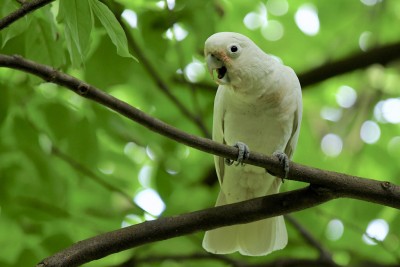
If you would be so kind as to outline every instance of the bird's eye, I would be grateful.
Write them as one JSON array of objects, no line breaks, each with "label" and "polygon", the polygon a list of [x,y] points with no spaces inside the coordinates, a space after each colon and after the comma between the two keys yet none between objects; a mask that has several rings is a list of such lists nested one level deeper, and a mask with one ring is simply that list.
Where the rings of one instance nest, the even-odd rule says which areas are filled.
[{"label": "bird's eye", "polygon": [[233,53],[237,52],[238,51],[238,47],[235,45],[234,45],[230,47],[230,51]]}]

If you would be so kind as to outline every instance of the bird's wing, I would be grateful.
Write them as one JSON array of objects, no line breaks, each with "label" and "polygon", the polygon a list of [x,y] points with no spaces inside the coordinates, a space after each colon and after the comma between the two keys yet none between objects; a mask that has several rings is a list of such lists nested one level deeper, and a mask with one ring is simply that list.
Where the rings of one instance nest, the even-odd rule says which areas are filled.
[{"label": "bird's wing", "polygon": [[296,75],[292,69],[288,67],[285,67],[286,71],[286,88],[288,88],[288,97],[291,97],[288,105],[292,106],[291,114],[292,114],[291,118],[292,122],[291,127],[290,136],[284,150],[285,154],[291,159],[294,151],[296,147],[299,135],[302,115],[302,100],[301,87],[298,79]]},{"label": "bird's wing", "polygon": [[[226,90],[223,85],[220,85],[217,92],[214,103],[213,129],[213,140],[219,143],[226,144],[224,137],[224,124],[225,106],[224,99],[223,95]],[[225,165],[224,162],[224,158],[218,156],[214,156],[215,167],[220,184],[222,185],[224,174]]]}]

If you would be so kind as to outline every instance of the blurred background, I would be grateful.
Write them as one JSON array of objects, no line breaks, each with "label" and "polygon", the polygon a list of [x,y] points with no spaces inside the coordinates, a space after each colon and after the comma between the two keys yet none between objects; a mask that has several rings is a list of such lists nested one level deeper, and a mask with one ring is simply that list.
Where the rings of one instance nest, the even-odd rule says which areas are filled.
[{"label": "blurred background", "polygon": [[[61,0],[45,6],[0,32],[0,51],[4,54],[17,54],[50,66],[79,78],[163,121],[189,133],[205,137],[211,134],[213,100],[217,87],[206,71],[203,56],[204,41],[213,33],[221,31],[236,31],[248,36],[265,51],[295,70],[302,82],[304,109],[299,142],[293,161],[310,166],[400,184],[400,1],[386,0],[289,1],[285,0],[247,1],[233,0],[103,1],[115,15],[122,28],[104,27],[106,14],[96,0],[66,1]],[[0,68],[0,248],[0,266],[32,266],[44,258],[76,242],[102,233],[148,220],[204,209],[214,205],[219,188],[214,169],[212,156],[163,137],[99,105],[58,86],[12,69]],[[248,264],[242,266],[318,266],[319,248],[331,255],[335,263],[344,266],[400,266],[400,215],[396,209],[350,199],[338,199],[314,208],[294,213],[287,223],[289,242],[288,247],[265,257],[250,258],[234,254],[221,258],[206,255],[201,246],[203,232],[146,245],[110,256],[84,266],[157,266],[168,267],[191,266],[234,266],[239,262]],[[21,7],[17,0],[3,0],[0,10],[0,18]],[[281,190],[286,191],[307,185],[287,180]],[[320,245],[314,247],[304,238],[308,235],[314,237]],[[287,259],[294,259],[294,265],[284,265]],[[301,260],[311,260],[307,265],[300,265]],[[129,56],[128,49],[137,60]]]}]

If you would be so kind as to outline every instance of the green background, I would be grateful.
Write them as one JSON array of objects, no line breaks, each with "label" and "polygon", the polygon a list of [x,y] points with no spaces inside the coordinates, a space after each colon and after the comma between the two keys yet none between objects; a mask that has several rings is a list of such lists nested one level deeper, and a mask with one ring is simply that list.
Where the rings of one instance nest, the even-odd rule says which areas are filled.
[{"label": "green background", "polygon": [[[46,6],[26,16],[0,32],[0,51],[4,54],[17,54],[75,76],[161,120],[191,134],[205,136],[211,132],[213,103],[216,87],[205,69],[202,51],[206,38],[217,31],[235,31],[247,35],[265,51],[278,57],[299,74],[357,53],[367,53],[373,48],[400,41],[400,1],[386,0],[367,5],[359,0],[315,1],[289,1],[279,0],[257,1],[219,1],[177,0],[171,10],[164,2],[137,0],[104,1],[105,5],[96,0],[60,0]],[[63,88],[18,71],[0,68],[0,266],[33,266],[42,259],[77,241],[152,218],[132,201],[138,193],[150,188],[156,190],[167,207],[161,216],[168,216],[213,207],[218,190],[212,156],[172,141],[128,120],[96,103],[86,100]],[[394,60],[388,66],[372,65],[303,88],[304,111],[299,142],[293,160],[304,165],[400,184],[400,124],[383,121],[377,112],[377,103],[390,98],[399,98],[400,64]],[[368,266],[365,262],[377,262],[385,266],[400,264],[400,215],[395,209],[350,199],[338,199],[314,208],[295,213],[293,217],[331,253],[336,263],[346,266]],[[205,252],[201,247],[202,232],[146,245],[90,263],[84,266],[119,266],[131,259],[143,259],[133,266],[229,266],[226,262],[214,259],[198,260],[189,255]],[[249,258],[234,254],[228,258],[251,263],[267,263],[282,259],[317,259],[318,254],[315,248],[307,244],[293,225],[287,222],[289,237],[288,247],[265,257]],[[263,26],[251,31],[242,21],[251,12],[257,13],[266,21],[278,21],[283,29],[282,37],[274,42],[263,37]],[[295,14],[307,5],[318,13],[320,25],[318,33],[312,36],[303,33],[296,23]],[[390,230],[384,241],[370,246],[361,239],[369,223],[376,219],[386,220]],[[344,145],[337,156],[328,156],[321,150],[321,141],[329,132],[339,136]],[[367,119],[376,122],[380,129],[380,137],[374,144],[367,144],[360,137],[360,128]],[[353,88],[358,98],[352,107],[344,108],[337,103],[339,88],[345,85]],[[131,28],[124,20],[122,28],[111,12],[119,14],[127,8],[137,14],[137,27]],[[344,227],[339,239],[330,239],[328,223],[335,219],[340,220]],[[182,71],[193,61],[202,68],[193,84]],[[191,115],[187,117],[154,81],[161,81]],[[4,16],[21,6],[17,1],[4,0],[0,6],[0,17]],[[333,108],[342,116],[336,121],[325,120],[320,114],[325,108]],[[288,180],[281,189],[286,191],[306,185]],[[283,15],[274,15],[275,3],[288,7]],[[179,33],[173,29],[183,28],[188,35],[178,42]],[[190,256],[186,260],[178,260],[175,256]],[[150,263],[157,255],[164,258]]]}]

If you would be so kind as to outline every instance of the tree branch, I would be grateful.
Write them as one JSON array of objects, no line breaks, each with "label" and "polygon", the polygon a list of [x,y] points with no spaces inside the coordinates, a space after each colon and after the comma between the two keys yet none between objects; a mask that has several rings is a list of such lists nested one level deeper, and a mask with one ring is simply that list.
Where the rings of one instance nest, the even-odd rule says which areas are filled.
[{"label": "tree branch", "polygon": [[303,88],[308,86],[342,74],[366,67],[373,64],[380,64],[385,65],[395,60],[400,58],[400,43],[398,42],[396,43],[390,44],[379,47],[373,48],[366,52],[360,52],[349,56],[343,59],[328,63],[319,67],[313,69],[300,74],[299,79]]},{"label": "tree branch", "polygon": [[292,216],[290,215],[286,215],[285,218],[287,221],[295,227],[304,239],[310,246],[316,248],[319,253],[319,258],[325,261],[326,262],[330,262],[332,266],[336,266],[332,258],[332,256],[330,252],[306,229]]},{"label": "tree branch", "polygon": [[57,253],[39,263],[36,267],[71,266],[77,266],[84,263],[104,257],[108,255],[145,244],[154,242],[201,231],[213,229],[224,226],[242,223],[246,223],[258,220],[292,212],[315,206],[340,196],[337,193],[320,187],[311,186],[306,188],[250,200],[244,202],[226,205],[184,214],[178,216],[161,218],[153,221],[149,221],[110,232],[81,241],[64,250]]},{"label": "tree branch", "polygon": [[[0,66],[21,70],[25,72],[33,74],[47,81],[61,85],[71,90],[81,96],[97,102],[132,120],[137,122],[151,130],[174,140],[202,151],[223,157],[235,160],[238,154],[238,149],[233,147],[221,144],[208,139],[195,136],[182,131],[171,126],[161,121],[98,89],[71,76],[58,71],[48,66],[37,63],[23,58],[19,56],[10,56],[0,54]],[[399,209],[400,207],[400,187],[389,182],[383,182],[309,167],[291,162],[288,179],[314,184],[335,190],[340,193],[342,197],[348,197],[380,204]],[[243,162],[265,168],[280,177],[284,177],[284,171],[279,162],[275,157],[265,155],[255,152],[251,152],[249,158]]]},{"label": "tree branch", "polygon": [[5,17],[1,19],[0,20],[0,30],[4,29],[17,20],[21,18],[27,14],[36,10],[37,9],[54,1],[55,0],[33,0],[28,2],[24,2],[20,8]]},{"label": "tree branch", "polygon": [[114,10],[114,14],[124,30],[127,37],[128,44],[132,51],[136,56],[139,61],[153,80],[157,86],[176,106],[180,110],[183,115],[194,122],[205,136],[209,138],[211,136],[207,128],[199,117],[195,115],[189,110],[181,102],[171,91],[167,83],[163,80],[154,67],[150,61],[142,50],[139,45],[130,33],[129,29],[121,18],[120,14],[116,14]]},{"label": "tree branch", "polygon": [[[299,74],[298,75],[303,91],[307,87],[323,81],[336,76],[367,67],[373,64],[379,64],[386,65],[396,60],[400,59],[400,42],[390,44],[374,48],[366,52],[362,52],[356,53],[342,59],[335,61],[326,63],[325,65],[319,66]],[[216,85],[204,82],[203,82],[201,83],[195,83],[195,85],[205,89],[208,91],[215,93],[216,89]],[[187,83],[189,82],[179,77],[175,79],[176,82],[181,83]]]},{"label": "tree branch", "polygon": [[326,261],[322,259],[301,259],[291,258],[279,259],[272,261],[257,263],[249,263],[233,259],[224,255],[213,254],[197,253],[186,255],[173,255],[157,256],[151,255],[150,257],[142,258],[132,258],[125,262],[120,265],[113,267],[126,267],[137,266],[141,264],[141,263],[146,264],[157,262],[161,262],[167,260],[171,260],[179,262],[186,261],[217,260],[223,263],[227,264],[232,267],[300,267],[302,266],[311,267],[315,266],[320,267],[338,267],[338,265]]}]

